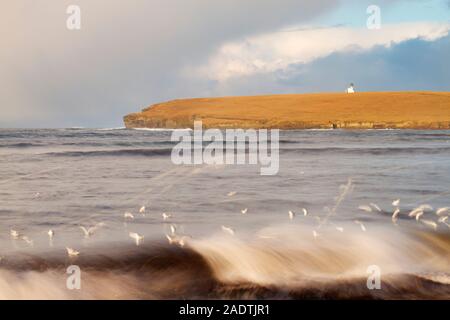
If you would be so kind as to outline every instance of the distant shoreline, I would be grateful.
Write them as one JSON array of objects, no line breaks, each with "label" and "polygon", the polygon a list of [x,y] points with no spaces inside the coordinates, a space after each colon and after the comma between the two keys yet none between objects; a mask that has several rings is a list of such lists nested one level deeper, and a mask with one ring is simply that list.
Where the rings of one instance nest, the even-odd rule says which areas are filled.
[{"label": "distant shoreline", "polygon": [[211,98],[179,99],[153,105],[137,113],[128,114],[124,118],[125,128],[155,128],[176,129],[192,128],[194,120],[202,120],[204,128],[250,128],[259,129],[263,128],[272,129],[276,128],[285,130],[294,129],[416,129],[439,130],[450,129],[450,92],[370,92],[352,94],[338,93],[273,95]]}]

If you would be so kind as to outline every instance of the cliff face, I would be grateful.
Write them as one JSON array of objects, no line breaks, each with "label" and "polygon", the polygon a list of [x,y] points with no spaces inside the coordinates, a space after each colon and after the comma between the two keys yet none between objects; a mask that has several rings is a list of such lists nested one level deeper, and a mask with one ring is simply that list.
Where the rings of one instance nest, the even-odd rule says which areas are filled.
[{"label": "cliff face", "polygon": [[123,118],[126,128],[192,128],[194,120],[202,120],[205,128],[270,128],[293,129],[332,128],[357,129],[381,129],[386,128],[409,129],[450,129],[450,92],[394,92],[390,93],[323,94],[278,95],[189,99],[175,100],[150,106],[138,113],[129,114]]}]

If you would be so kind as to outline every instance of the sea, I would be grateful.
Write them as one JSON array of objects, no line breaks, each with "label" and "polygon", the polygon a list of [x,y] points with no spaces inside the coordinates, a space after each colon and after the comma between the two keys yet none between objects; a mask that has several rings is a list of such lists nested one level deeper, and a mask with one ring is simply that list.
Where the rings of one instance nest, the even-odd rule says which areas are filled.
[{"label": "sea", "polygon": [[[279,131],[279,173],[271,176],[260,175],[260,165],[246,164],[176,165],[171,160],[173,130],[112,128],[108,129],[69,128],[65,129],[0,129],[0,299],[450,299],[450,222],[448,218],[450,203],[450,131],[404,130],[304,130]],[[73,288],[68,283],[70,265],[80,270],[80,288]],[[78,253],[69,256],[67,247]]]}]

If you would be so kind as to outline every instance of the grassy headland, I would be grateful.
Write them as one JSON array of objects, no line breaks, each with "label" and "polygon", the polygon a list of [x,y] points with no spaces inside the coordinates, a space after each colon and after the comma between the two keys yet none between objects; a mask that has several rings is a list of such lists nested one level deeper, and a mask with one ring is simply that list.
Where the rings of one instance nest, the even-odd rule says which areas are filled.
[{"label": "grassy headland", "polygon": [[184,128],[193,127],[193,120],[202,120],[204,128],[256,128],[303,129],[319,128],[376,129],[390,128],[405,129],[450,129],[450,92],[370,92],[353,94],[337,93],[313,94],[297,94],[254,96],[207,98],[181,99],[155,104],[137,113],[133,113],[123,117],[126,128]]}]

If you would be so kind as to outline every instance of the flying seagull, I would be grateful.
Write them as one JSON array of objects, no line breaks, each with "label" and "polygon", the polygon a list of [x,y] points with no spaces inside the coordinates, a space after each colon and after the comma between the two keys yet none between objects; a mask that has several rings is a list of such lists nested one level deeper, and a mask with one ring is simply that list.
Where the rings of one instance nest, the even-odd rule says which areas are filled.
[{"label": "flying seagull", "polygon": [[423,204],[418,208],[421,208],[423,210],[433,210],[433,207],[431,205],[427,204]]},{"label": "flying seagull", "polygon": [[80,252],[68,247],[66,247],[67,253],[69,257],[77,257],[80,253]]},{"label": "flying seagull", "polygon": [[394,212],[392,216],[392,219],[393,223],[396,223],[398,219],[398,217],[397,219],[399,212],[400,214],[400,210],[398,207]]},{"label": "flying seagull", "polygon": [[11,237],[14,239],[18,239],[20,237],[20,233],[18,231],[11,229],[10,232]]},{"label": "flying seagull", "polygon": [[88,238],[93,235],[94,232],[101,227],[104,226],[104,223],[99,223],[95,225],[95,226],[87,228],[83,226],[80,226],[80,229],[84,232],[85,238]]},{"label": "flying seagull", "polygon": [[423,208],[421,207],[417,207],[419,208],[416,208],[409,213],[408,216],[411,217],[415,217],[417,214],[422,213],[423,213]]},{"label": "flying seagull", "polygon": [[221,227],[223,231],[231,235],[234,235],[235,233],[235,232],[232,228],[224,226]]},{"label": "flying seagull", "polygon": [[424,214],[424,211],[419,211],[421,212],[417,213],[416,217],[415,215],[416,221],[419,221],[420,217]]},{"label": "flying seagull", "polygon": [[136,246],[139,246],[141,242],[144,238],[144,236],[140,235],[139,234],[134,232],[130,232],[129,234],[129,238],[130,237],[135,240]]},{"label": "flying seagull", "polygon": [[430,227],[434,229],[435,230],[437,229],[437,225],[434,221],[422,219],[421,222]]},{"label": "flying seagull", "polygon": [[171,214],[163,213],[162,214],[163,220],[167,220],[173,216]]},{"label": "flying seagull", "polygon": [[365,205],[361,205],[357,208],[363,211],[370,212],[372,212],[372,208],[369,206]]},{"label": "flying seagull", "polygon": [[289,211],[288,213],[290,221],[291,220],[293,220],[295,216],[295,213],[293,211]]},{"label": "flying seagull", "polygon": [[125,212],[124,214],[124,218],[127,219],[134,219],[134,215],[133,214],[129,212]]},{"label": "flying seagull", "polygon": [[366,230],[365,226],[364,225],[361,221],[355,220],[354,222],[359,225],[360,225],[361,229],[361,230],[365,232]]},{"label": "flying seagull", "polygon": [[378,205],[374,203],[371,203],[369,204],[379,212],[381,212],[382,211]]},{"label": "flying seagull", "polygon": [[26,236],[22,236],[21,239],[25,241],[28,245],[33,246],[34,246],[34,241],[30,239]]},{"label": "flying seagull", "polygon": [[186,244],[185,239],[189,238],[185,236],[180,238],[178,237],[167,235],[166,236],[167,240],[168,238],[169,244],[175,244],[181,246],[179,247],[184,247]]}]

